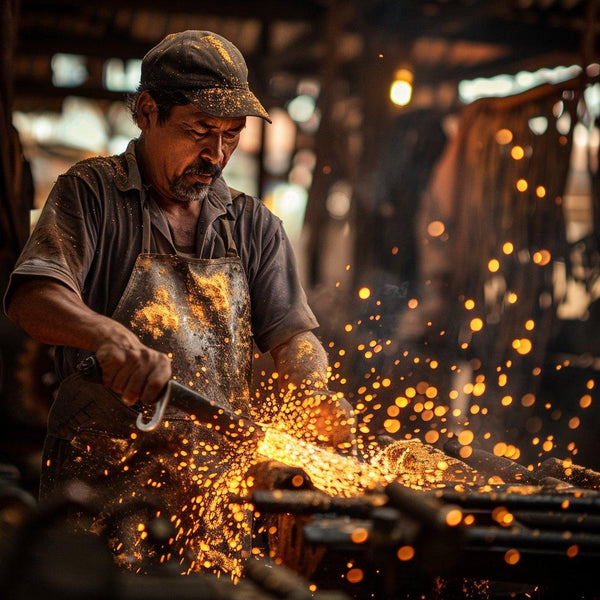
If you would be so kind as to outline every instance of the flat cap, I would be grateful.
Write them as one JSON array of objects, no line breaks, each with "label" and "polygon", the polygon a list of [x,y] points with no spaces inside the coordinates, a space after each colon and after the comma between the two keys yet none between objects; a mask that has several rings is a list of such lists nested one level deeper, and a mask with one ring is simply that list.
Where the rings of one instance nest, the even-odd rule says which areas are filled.
[{"label": "flat cap", "polygon": [[182,32],[170,34],[148,52],[142,60],[141,85],[143,89],[178,89],[195,107],[212,116],[222,118],[232,118],[250,116],[257,116],[271,122],[267,112],[249,87],[247,66],[243,56],[237,47],[222,36],[209,31],[188,30]]}]

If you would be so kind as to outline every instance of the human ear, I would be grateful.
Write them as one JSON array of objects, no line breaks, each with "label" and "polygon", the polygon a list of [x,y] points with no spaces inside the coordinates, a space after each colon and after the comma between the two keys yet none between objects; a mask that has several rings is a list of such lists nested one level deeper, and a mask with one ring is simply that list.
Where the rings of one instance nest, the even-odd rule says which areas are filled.
[{"label": "human ear", "polygon": [[157,114],[157,106],[155,101],[147,91],[140,92],[137,102],[137,125],[142,131],[150,126],[153,116]]}]

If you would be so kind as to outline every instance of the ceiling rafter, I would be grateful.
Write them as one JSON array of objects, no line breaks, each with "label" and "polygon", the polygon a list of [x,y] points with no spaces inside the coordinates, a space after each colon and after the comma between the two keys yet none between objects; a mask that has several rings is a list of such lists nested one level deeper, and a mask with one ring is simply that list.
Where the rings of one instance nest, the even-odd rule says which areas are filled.
[{"label": "ceiling rafter", "polygon": [[[195,0],[170,0],[166,9],[164,0],[104,0],[100,6],[75,0],[21,0],[14,75],[17,100],[32,96],[54,98],[76,93],[96,98],[114,99],[115,95],[103,90],[99,81],[89,81],[86,86],[74,89],[53,87],[50,60],[56,52],[84,55],[93,65],[108,58],[139,59],[168,32],[185,28],[204,28],[218,31],[239,45],[252,71],[264,72],[264,82],[279,73],[292,77],[319,76],[324,61],[329,60],[322,29],[332,0],[308,0],[301,2],[222,0],[218,3]],[[348,40],[350,50],[343,53],[341,73],[352,90],[360,88],[357,65],[365,48],[364,36],[376,36],[383,46],[388,44],[388,55],[409,55],[415,42],[437,37],[449,46],[440,64],[416,61],[417,79],[427,85],[455,82],[463,78],[493,75],[495,70],[514,73],[524,61],[531,65],[547,66],[549,55],[564,57],[565,62],[578,62],[583,27],[581,17],[590,0],[574,0],[567,6],[563,1],[511,0],[362,0],[356,2],[357,14],[341,28],[338,52]],[[482,54],[476,59],[462,60],[456,57],[457,44],[484,44],[497,48],[496,56]],[[345,38],[358,37],[359,44]],[[597,45],[596,27],[593,43]]]},{"label": "ceiling rafter", "polygon": [[[164,13],[181,13],[208,15],[232,18],[246,18],[270,21],[278,20],[303,21],[314,21],[322,17],[328,4],[326,1],[310,0],[302,0],[302,2],[283,2],[279,0],[261,0],[261,2],[249,2],[245,0],[221,0],[217,2],[201,2],[197,0],[169,0],[168,8],[163,0],[103,0],[101,4],[102,8],[119,9],[126,7],[135,10],[157,11]],[[86,5],[77,0],[21,0],[21,12],[25,12],[42,14],[48,11],[65,11],[69,12],[85,10]]]}]

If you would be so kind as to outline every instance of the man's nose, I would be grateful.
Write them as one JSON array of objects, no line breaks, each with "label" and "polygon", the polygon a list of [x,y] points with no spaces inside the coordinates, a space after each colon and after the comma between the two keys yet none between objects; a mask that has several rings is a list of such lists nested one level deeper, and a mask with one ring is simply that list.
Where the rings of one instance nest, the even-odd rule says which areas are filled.
[{"label": "man's nose", "polygon": [[223,161],[222,140],[221,134],[215,133],[206,139],[201,152],[201,157],[209,161],[213,164],[219,164]]}]

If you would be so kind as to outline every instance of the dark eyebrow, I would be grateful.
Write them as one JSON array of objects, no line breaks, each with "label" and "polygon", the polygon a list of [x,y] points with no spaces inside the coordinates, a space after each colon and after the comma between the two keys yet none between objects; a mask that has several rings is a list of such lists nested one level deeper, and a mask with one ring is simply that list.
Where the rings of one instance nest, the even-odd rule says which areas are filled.
[{"label": "dark eyebrow", "polygon": [[246,123],[244,122],[243,122],[238,126],[232,127],[225,130],[227,132],[231,132],[236,133],[240,132],[246,127]]},{"label": "dark eyebrow", "polygon": [[[199,127],[211,130],[212,129],[218,129],[218,127],[212,125],[201,119],[197,119],[190,122],[191,127]],[[246,127],[246,123],[242,122],[240,125],[226,129],[224,131],[237,133],[242,131]]]}]

